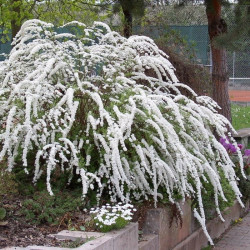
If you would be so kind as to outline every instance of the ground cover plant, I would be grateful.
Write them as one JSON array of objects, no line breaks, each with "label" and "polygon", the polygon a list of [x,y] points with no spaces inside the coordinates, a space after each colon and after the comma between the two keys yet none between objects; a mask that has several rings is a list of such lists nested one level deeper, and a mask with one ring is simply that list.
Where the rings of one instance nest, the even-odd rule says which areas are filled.
[{"label": "ground cover plant", "polygon": [[[83,209],[83,203],[80,196],[75,192],[64,190],[64,193],[57,190],[54,196],[49,196],[47,192],[45,191],[36,192],[33,196],[28,199],[25,199],[22,204],[21,214],[24,215],[28,222],[36,224],[40,224],[44,223],[52,225],[60,225],[61,222],[65,223],[64,218],[65,214],[69,218],[72,213]],[[69,224],[69,221],[66,222]]]},{"label": "ground cover plant", "polygon": [[250,128],[250,118],[249,120],[250,114],[250,106],[242,106],[233,104],[232,106],[231,104],[232,120],[232,124],[236,131],[237,130],[244,128]]},{"label": "ground cover plant", "polygon": [[132,219],[133,214],[136,210],[133,205],[129,204],[123,204],[119,202],[118,204],[113,206],[109,204],[104,205],[100,208],[98,207],[94,209],[94,208],[91,209],[90,214],[92,214],[93,218],[98,229],[102,232],[106,232],[110,231],[114,229],[120,229],[126,226]]},{"label": "ground cover plant", "polygon": [[[87,199],[89,195],[94,195],[98,202],[103,197],[109,197],[110,201],[127,203],[133,200],[144,200],[153,199],[156,207],[158,201],[163,200],[178,204],[189,197],[197,200],[197,205],[194,209],[194,213],[211,243],[212,241],[206,230],[202,194],[206,187],[204,183],[210,183],[209,189],[213,189],[216,210],[220,217],[219,198],[226,200],[221,182],[221,174],[230,186],[235,196],[242,205],[233,163],[228,153],[218,139],[228,137],[232,144],[236,144],[228,130],[231,126],[228,120],[217,112],[218,105],[208,96],[198,96],[188,87],[178,81],[166,54],[158,48],[150,37],[134,36],[127,39],[112,31],[107,25],[97,22],[91,28],[75,21],[65,25],[72,33],[62,33],[56,32],[53,25],[37,20],[30,20],[24,23],[13,44],[13,48],[8,58],[0,64],[0,159],[7,162],[7,170],[27,174],[27,181],[37,184],[41,180],[45,182],[49,195],[54,195],[53,184],[56,179],[66,178],[68,184],[81,182],[82,188],[82,198]],[[244,176],[241,152],[237,150],[239,168]],[[188,97],[182,94],[183,89],[188,93]]]}]

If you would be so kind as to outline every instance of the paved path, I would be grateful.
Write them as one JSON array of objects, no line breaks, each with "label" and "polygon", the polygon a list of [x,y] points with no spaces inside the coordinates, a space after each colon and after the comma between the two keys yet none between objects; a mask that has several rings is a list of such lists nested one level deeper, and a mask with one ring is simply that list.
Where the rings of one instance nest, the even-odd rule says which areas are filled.
[{"label": "paved path", "polygon": [[231,228],[227,233],[225,233],[221,240],[217,243],[213,249],[216,250],[250,250],[250,212],[243,218],[242,222],[238,223]]},{"label": "paved path", "polygon": [[229,90],[229,96],[231,101],[244,102],[250,102],[250,91],[248,90]]}]

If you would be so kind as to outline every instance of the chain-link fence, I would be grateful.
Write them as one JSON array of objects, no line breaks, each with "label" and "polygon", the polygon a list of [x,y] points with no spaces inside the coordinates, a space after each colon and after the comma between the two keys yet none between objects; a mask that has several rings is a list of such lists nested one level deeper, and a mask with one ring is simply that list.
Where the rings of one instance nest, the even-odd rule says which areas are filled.
[{"label": "chain-link fence", "polygon": [[228,71],[230,79],[230,85],[236,87],[241,87],[241,86],[250,88],[250,28],[249,21],[250,9],[250,5],[238,6],[228,6],[224,7],[222,13],[225,20],[228,26],[228,32],[231,32],[231,37],[229,37],[230,42],[225,44],[228,44],[227,53]]},{"label": "chain-link fence", "polygon": [[227,54],[228,67],[228,71],[230,79],[230,85],[235,86],[233,87],[242,86],[246,86],[250,87],[250,47],[242,51],[237,51],[231,52],[230,50]]},{"label": "chain-link fence", "polygon": [[[178,31],[183,38],[187,40],[189,45],[193,46],[196,58],[195,63],[201,63],[211,69],[212,65],[212,59],[210,49],[205,6],[203,5],[195,6],[191,5],[191,6],[180,7],[168,6],[160,6],[162,15],[158,15],[158,20],[153,19],[159,11],[157,8],[153,10],[154,14],[149,17],[150,23],[161,23],[160,34],[158,30],[160,26],[146,26],[145,32],[144,34],[155,38],[160,35],[163,35],[171,30]],[[223,7],[222,14],[228,26],[228,32],[232,33],[231,37],[225,39],[220,42],[221,45],[227,47],[227,53],[228,71],[231,85],[238,86],[244,85],[250,87],[250,37],[249,28],[245,30],[245,34],[243,29],[249,27],[249,23],[242,23],[241,27],[238,21],[243,17],[249,15],[249,10],[250,6],[246,5],[240,7],[236,5],[230,5]],[[163,22],[169,25],[167,29],[162,26]],[[236,33],[231,31],[236,30]],[[138,27],[136,31],[138,33]]]},{"label": "chain-link fence", "polygon": [[[148,36],[156,40],[160,40],[166,43],[167,46],[183,56],[192,60],[197,64],[201,64],[206,65],[210,63],[209,54],[209,43],[208,30],[207,25],[191,25],[187,26],[181,25],[173,25],[167,26],[146,26],[145,27],[135,26],[133,30],[133,34],[140,34]],[[183,55],[183,51],[185,51],[186,55]]]}]

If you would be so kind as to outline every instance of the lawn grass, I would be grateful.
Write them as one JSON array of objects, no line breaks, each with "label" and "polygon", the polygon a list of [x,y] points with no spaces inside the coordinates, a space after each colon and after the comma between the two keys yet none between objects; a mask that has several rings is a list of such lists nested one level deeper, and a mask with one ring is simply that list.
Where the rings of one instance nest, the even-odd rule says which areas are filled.
[{"label": "lawn grass", "polygon": [[231,108],[232,116],[232,123],[233,127],[237,130],[244,128],[250,128],[250,106],[241,106],[233,104],[232,104]]}]

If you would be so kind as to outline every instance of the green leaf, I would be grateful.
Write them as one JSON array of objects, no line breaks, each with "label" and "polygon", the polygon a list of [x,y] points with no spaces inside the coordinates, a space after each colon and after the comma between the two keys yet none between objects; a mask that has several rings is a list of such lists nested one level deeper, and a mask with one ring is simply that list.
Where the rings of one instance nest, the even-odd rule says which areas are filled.
[{"label": "green leaf", "polygon": [[4,219],[6,216],[6,210],[4,208],[0,208],[0,221]]}]

